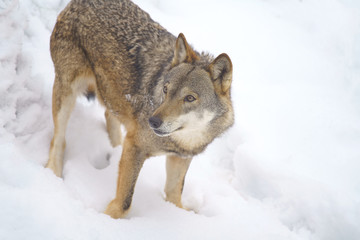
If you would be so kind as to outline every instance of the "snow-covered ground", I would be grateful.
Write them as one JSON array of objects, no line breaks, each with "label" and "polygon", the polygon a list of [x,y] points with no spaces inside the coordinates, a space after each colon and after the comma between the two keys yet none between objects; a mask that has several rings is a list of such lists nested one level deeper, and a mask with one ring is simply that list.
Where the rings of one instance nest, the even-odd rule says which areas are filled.
[{"label": "snow-covered ground", "polygon": [[210,145],[206,152],[195,158],[188,173],[183,194],[183,204],[195,211],[184,211],[165,201],[163,190],[165,175],[164,158],[151,159],[146,162],[137,183],[131,211],[127,219],[115,220],[101,213],[114,195],[118,162],[121,154],[121,147],[112,150],[107,137],[102,108],[96,103],[80,98],[70,120],[67,135],[67,146],[65,158],[64,179],[59,179],[42,166],[47,162],[49,143],[52,136],[51,95],[54,74],[49,52],[49,38],[57,15],[68,1],[54,0],[0,0],[0,239],[227,239],[287,240],[292,239],[350,240],[360,239],[360,3],[355,0],[255,0],[251,1],[221,0],[174,1],[164,0],[135,0],[139,5],[173,34],[184,33],[190,43],[199,51],[209,51],[216,55],[226,51],[232,59],[234,67],[232,94],[235,108],[236,124],[230,131]]}]

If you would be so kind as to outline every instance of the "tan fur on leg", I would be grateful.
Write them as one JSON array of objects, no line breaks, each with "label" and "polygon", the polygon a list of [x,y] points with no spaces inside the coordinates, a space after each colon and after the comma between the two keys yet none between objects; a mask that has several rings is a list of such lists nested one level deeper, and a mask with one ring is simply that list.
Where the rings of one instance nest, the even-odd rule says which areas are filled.
[{"label": "tan fur on leg", "polygon": [[124,144],[122,156],[119,165],[118,181],[117,186],[117,190],[115,199],[111,201],[106,210],[105,213],[109,215],[114,218],[124,218],[130,209],[135,186],[137,178],[144,161],[146,158],[142,153],[140,148],[136,146],[132,135],[128,133],[125,139]]},{"label": "tan fur on leg", "polygon": [[121,125],[120,121],[111,113],[107,110],[105,112],[106,123],[108,135],[111,143],[113,147],[115,147],[121,144],[122,139],[121,138],[121,128],[120,130]]},{"label": "tan fur on leg", "polygon": [[[49,160],[46,166],[47,168],[52,169],[56,176],[62,177],[63,163],[64,150],[66,145],[65,141],[65,137],[66,127],[72,111],[75,104],[76,96],[70,88],[62,90],[66,93],[66,97],[59,95],[57,91],[53,90],[53,111],[54,131],[54,135],[51,144],[50,149]],[[57,89],[58,79],[55,80],[54,89]]]},{"label": "tan fur on leg", "polygon": [[165,190],[166,196],[166,200],[173,203],[177,206],[181,208],[183,208],[181,201],[181,196],[183,189],[184,182],[186,173],[191,162],[192,158],[186,158],[186,159],[175,156],[169,155],[171,156],[167,156],[166,167],[167,176],[166,181]]}]

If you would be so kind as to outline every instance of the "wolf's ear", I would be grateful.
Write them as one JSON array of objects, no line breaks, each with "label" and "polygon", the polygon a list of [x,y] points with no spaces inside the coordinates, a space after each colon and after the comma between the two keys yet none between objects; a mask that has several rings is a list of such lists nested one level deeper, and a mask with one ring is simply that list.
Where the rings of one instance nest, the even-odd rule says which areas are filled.
[{"label": "wolf's ear", "polygon": [[171,66],[173,67],[183,62],[190,63],[194,62],[194,61],[199,59],[199,57],[192,49],[187,42],[185,36],[182,34],[184,33],[180,33],[176,41],[175,49],[174,54],[174,58],[173,58]]},{"label": "wolf's ear", "polygon": [[222,53],[210,64],[208,68],[212,79],[214,84],[215,90],[218,92],[225,94],[229,91],[231,85],[232,79],[232,63],[228,55],[224,53]]}]

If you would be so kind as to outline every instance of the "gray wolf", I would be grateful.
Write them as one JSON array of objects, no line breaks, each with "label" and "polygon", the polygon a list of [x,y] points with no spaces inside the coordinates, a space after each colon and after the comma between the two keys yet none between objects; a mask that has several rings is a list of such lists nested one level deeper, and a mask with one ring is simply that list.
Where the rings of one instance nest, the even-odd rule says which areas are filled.
[{"label": "gray wolf", "polygon": [[[119,166],[116,195],[104,212],[114,218],[125,217],[130,208],[137,178],[144,161],[151,156],[167,155],[166,168],[167,176],[165,188],[166,200],[182,208],[181,197],[185,176],[192,157],[204,151],[207,145],[231,126],[234,120],[230,91],[232,79],[232,63],[227,54],[221,54],[215,58],[206,53],[198,53],[188,43],[182,33],[177,38],[151,19],[149,15],[129,0],[108,1],[104,0],[72,0],[59,15],[50,40],[50,50],[55,69],[55,79],[53,87],[52,106],[54,133],[51,143],[47,168],[52,169],[57,176],[62,177],[63,158],[65,147],[65,133],[68,120],[78,95],[94,92],[100,102],[105,108],[105,116],[109,138],[113,146],[123,144],[123,150]],[[121,124],[125,126],[126,132],[123,143],[120,129]]]}]

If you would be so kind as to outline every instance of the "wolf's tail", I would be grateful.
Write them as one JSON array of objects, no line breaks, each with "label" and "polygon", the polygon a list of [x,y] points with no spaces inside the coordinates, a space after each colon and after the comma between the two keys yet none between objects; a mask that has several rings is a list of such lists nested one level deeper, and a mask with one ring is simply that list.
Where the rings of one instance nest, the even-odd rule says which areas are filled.
[{"label": "wolf's tail", "polygon": [[96,89],[95,85],[91,84],[90,84],[87,89],[85,93],[84,94],[86,97],[88,101],[92,101],[95,100],[96,93]]}]

